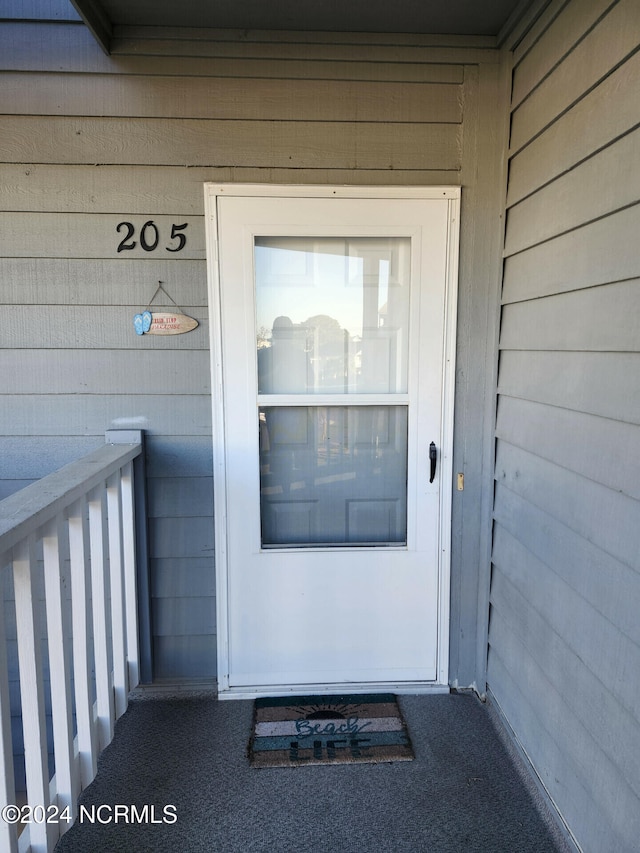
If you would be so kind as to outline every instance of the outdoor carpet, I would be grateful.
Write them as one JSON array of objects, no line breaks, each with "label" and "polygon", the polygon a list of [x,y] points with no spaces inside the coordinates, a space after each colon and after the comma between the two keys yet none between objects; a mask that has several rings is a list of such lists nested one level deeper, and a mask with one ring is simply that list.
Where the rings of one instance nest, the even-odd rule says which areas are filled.
[{"label": "outdoor carpet", "polygon": [[249,749],[249,758],[252,767],[274,767],[365,762],[374,763],[412,760],[414,756],[407,729],[395,696],[391,694],[355,694],[327,696],[290,696],[255,700],[253,729]]},{"label": "outdoor carpet", "polygon": [[[409,761],[306,766],[298,770],[252,768],[246,754],[254,710],[254,700],[219,701],[211,696],[156,698],[139,691],[115,726],[115,737],[99,758],[97,778],[81,793],[80,803],[88,809],[115,810],[116,804],[155,809],[156,821],[77,820],[59,840],[55,853],[571,853],[576,848],[566,846],[522,759],[508,751],[494,722],[493,704],[464,693],[397,697],[411,737],[415,760]],[[165,806],[175,806],[177,822],[162,822]]]}]

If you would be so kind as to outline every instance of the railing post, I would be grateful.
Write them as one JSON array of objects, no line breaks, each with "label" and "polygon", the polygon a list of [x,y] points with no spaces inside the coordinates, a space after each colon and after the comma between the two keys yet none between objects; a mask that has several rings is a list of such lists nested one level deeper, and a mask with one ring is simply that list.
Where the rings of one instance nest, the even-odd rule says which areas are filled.
[{"label": "railing post", "polygon": [[135,505],[133,463],[129,462],[123,468],[121,474],[122,521],[123,551],[123,563],[125,594],[126,643],[128,670],[128,690],[134,689],[139,684],[139,653],[138,630],[138,601],[136,577],[136,543],[135,526],[136,518]]},{"label": "railing post", "polygon": [[[73,812],[79,791],[79,775],[74,758],[70,655],[70,642],[66,634],[63,617],[63,593],[60,549],[62,520],[58,517],[46,524],[42,536],[47,627],[50,673],[52,717],[55,765],[56,785],[59,809]],[[70,824],[60,821],[59,829],[62,833]]]},{"label": "railing post", "polygon": [[111,642],[113,658],[113,684],[116,719],[123,714],[127,707],[127,676],[124,604],[123,563],[121,528],[122,518],[120,484],[120,472],[115,472],[106,482],[110,588],[111,602]]},{"label": "railing post", "polygon": [[[131,688],[139,682],[146,685],[153,681],[153,661],[151,607],[151,595],[149,565],[147,519],[147,500],[145,458],[145,431],[127,430],[108,430],[105,434],[106,443],[117,444],[137,443],[141,445],[143,451],[133,461],[134,485],[135,545],[135,554],[137,598],[137,662],[135,680],[131,680]],[[131,580],[128,572],[127,581]],[[128,604],[135,599],[128,599]]]},{"label": "railing post", "polygon": [[106,562],[104,485],[96,487],[88,497],[91,574],[91,587],[96,693],[99,749],[104,749],[111,741],[113,735],[114,703],[110,680],[108,624],[107,613],[108,566]]},{"label": "railing post", "polygon": [[81,787],[84,788],[92,782],[97,772],[97,741],[95,728],[93,722],[93,708],[91,678],[92,665],[89,656],[88,644],[90,633],[90,621],[88,599],[87,579],[89,559],[86,515],[87,503],[83,497],[70,508],[68,518],[72,600],[72,626],[75,698],[76,702],[76,718],[80,767]]},{"label": "railing post", "polygon": [[[8,678],[8,668],[4,611],[4,605],[0,609],[0,808],[16,803],[13,754],[13,746],[11,732],[11,719],[10,698]],[[0,821],[0,849],[9,853],[17,853],[17,827],[5,821]],[[0,553],[0,572],[4,570],[5,563],[4,556]],[[4,603],[0,598],[0,604]]]},{"label": "railing post", "polygon": [[[32,584],[32,573],[36,564],[35,547],[35,534],[31,534],[14,547],[13,564],[20,685],[23,727],[27,792],[30,803],[40,805],[46,810],[50,803],[48,765],[48,752],[43,689],[41,641]],[[53,848],[55,824],[33,823],[29,827],[32,853],[44,853]]]}]

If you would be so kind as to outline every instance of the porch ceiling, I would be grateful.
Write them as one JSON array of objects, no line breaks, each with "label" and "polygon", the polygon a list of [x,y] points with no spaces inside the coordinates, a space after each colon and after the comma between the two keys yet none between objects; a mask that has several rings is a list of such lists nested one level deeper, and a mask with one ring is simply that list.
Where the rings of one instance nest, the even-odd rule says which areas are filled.
[{"label": "porch ceiling", "polygon": [[532,5],[530,0],[417,0],[335,0],[323,0],[319,3],[306,0],[182,0],[178,3],[173,0],[70,0],[107,53],[115,28],[141,27],[222,28],[245,30],[293,30],[304,31],[409,33],[496,36],[515,18],[519,18]]}]

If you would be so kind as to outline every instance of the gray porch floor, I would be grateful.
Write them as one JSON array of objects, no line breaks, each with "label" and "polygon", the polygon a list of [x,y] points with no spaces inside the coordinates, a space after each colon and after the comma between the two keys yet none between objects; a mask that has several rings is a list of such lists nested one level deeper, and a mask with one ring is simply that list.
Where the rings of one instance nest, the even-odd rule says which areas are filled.
[{"label": "gray porch floor", "polygon": [[[470,695],[456,694],[400,698],[416,756],[412,762],[269,769],[251,769],[246,754],[252,719],[252,701],[219,701],[208,696],[168,699],[134,699],[116,727],[115,739],[100,758],[98,775],[80,798],[84,806],[117,805],[156,806],[147,816],[157,822],[127,824],[111,820],[112,809],[101,810],[106,823],[77,822],[60,840],[55,853],[258,853],[356,853],[427,853],[460,853],[566,853],[570,850],[517,757],[497,735],[495,712]],[[175,823],[163,823],[163,807],[174,805]]]}]

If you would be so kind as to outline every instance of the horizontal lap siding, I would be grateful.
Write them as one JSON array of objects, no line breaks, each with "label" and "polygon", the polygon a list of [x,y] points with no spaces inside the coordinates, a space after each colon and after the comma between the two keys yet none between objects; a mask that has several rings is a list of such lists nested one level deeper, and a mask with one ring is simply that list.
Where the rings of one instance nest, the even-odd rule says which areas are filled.
[{"label": "horizontal lap siding", "polygon": [[495,511],[488,684],[583,851],[636,851],[640,825],[640,776],[637,763],[640,739],[640,636],[637,603],[640,599],[640,379],[640,264],[636,247],[640,225],[640,184],[638,180],[640,101],[640,14],[633,0],[576,0],[552,3],[515,52],[511,141],[498,390]]},{"label": "horizontal lap siding", "polygon": [[385,121],[389,123],[458,123],[461,118],[461,105],[443,83],[383,82],[332,80],[286,80],[252,79],[249,89],[245,79],[112,75],[98,75],[88,79],[82,74],[30,74],[31,85],[25,90],[23,74],[7,72],[3,76],[3,86],[0,92],[0,111],[5,114],[38,115],[47,116],[61,114],[96,116],[112,115],[156,118],[164,116],[166,103],[174,104],[171,119],[246,120],[266,122],[285,121],[291,118],[291,103],[296,102],[296,122],[352,122],[356,114],[358,123],[380,121],[380,103],[384,103]]},{"label": "horizontal lap siding", "polygon": [[40,118],[11,116],[3,118],[4,136],[0,143],[0,159],[9,162],[33,162],[43,155],[49,162],[73,164],[174,165],[215,167],[221,165],[289,169],[328,169],[340,163],[346,174],[355,169],[384,170],[390,169],[427,170],[434,165],[442,171],[451,171],[454,183],[459,165],[459,132],[456,124],[387,124],[383,122],[317,122],[236,120],[230,123],[223,119],[185,119],[181,121],[159,118],[82,118],[64,119],[57,116]]},{"label": "horizontal lap siding", "polygon": [[55,20],[64,22],[69,21],[80,22],[80,17],[68,0],[3,0],[2,9],[2,17],[9,20],[36,19],[47,21]]},{"label": "horizontal lap siding", "polygon": [[[478,89],[473,62],[496,63],[496,52],[481,40],[465,49],[464,40],[382,35],[378,37],[281,34],[279,44],[273,37],[208,31],[133,32],[130,39],[119,33],[107,58],[85,27],[61,18],[52,0],[49,23],[9,21],[0,26],[0,299],[2,306],[0,433],[5,451],[0,456],[2,496],[99,445],[107,428],[143,428],[146,432],[153,637],[156,678],[211,677],[215,674],[215,605],[209,343],[203,202],[204,181],[390,185],[461,183],[465,101]],[[197,330],[179,337],[136,336],[132,317],[149,305],[159,280],[179,307],[199,321]],[[140,228],[152,220],[161,236],[158,249],[149,253],[140,246]],[[172,226],[186,224],[187,244],[182,252],[170,254]],[[118,252],[124,220],[135,224],[136,248]],[[161,292],[153,307],[174,310],[173,302]],[[468,159],[469,173],[475,173],[473,149]]]}]

